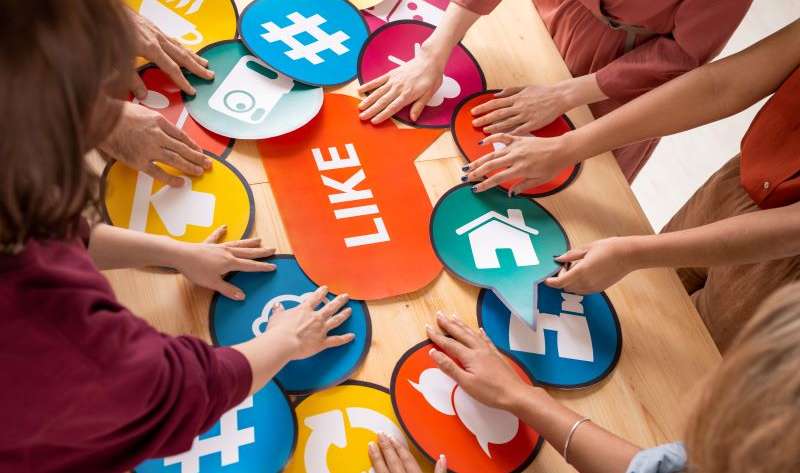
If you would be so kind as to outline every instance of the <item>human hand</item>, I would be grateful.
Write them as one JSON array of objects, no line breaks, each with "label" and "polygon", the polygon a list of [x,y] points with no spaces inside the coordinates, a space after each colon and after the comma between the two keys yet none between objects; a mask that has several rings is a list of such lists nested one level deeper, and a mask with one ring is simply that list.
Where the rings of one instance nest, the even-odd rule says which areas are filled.
[{"label": "human hand", "polygon": [[481,128],[486,134],[507,133],[518,135],[526,135],[549,124],[571,108],[563,89],[557,85],[553,86],[547,86],[529,85],[531,86],[507,88],[495,94],[496,98],[473,108],[470,113],[475,117],[472,123],[474,127]]},{"label": "human hand", "polygon": [[361,112],[358,117],[362,120],[370,120],[374,124],[380,123],[391,117],[406,106],[413,103],[409,114],[412,121],[416,121],[423,111],[428,102],[442,84],[443,79],[444,63],[437,59],[422,46],[415,48],[415,54],[414,58],[381,76],[361,86],[358,90],[359,94],[370,94],[361,101],[358,107]]},{"label": "human hand", "polygon": [[569,138],[569,133],[555,138],[542,138],[530,136],[518,136],[501,133],[487,137],[482,143],[501,144],[491,152],[468,164],[464,168],[466,180],[471,182],[480,181],[472,188],[476,192],[482,192],[514,179],[521,179],[509,191],[509,195],[513,195],[525,189],[547,183],[556,177],[558,173],[572,165],[570,153],[566,151],[565,140]]},{"label": "human hand", "polygon": [[[183,67],[200,78],[211,80],[214,76],[214,72],[206,68],[209,61],[188,50],[176,40],[167,36],[146,18],[131,10],[130,14],[134,28],[136,54],[154,63],[184,92],[190,95],[195,95],[196,91],[184,76],[181,67]],[[143,100],[147,94],[147,88],[138,74],[133,74],[131,90],[138,99]]]},{"label": "human hand", "polygon": [[343,345],[352,341],[356,336],[352,333],[328,336],[328,332],[340,326],[350,317],[352,311],[349,307],[341,310],[349,300],[349,296],[345,294],[339,295],[332,301],[328,301],[327,296],[328,290],[327,286],[321,286],[297,306],[289,310],[285,310],[281,304],[277,303],[273,309],[267,327],[266,334],[272,334],[283,343],[287,344],[293,360],[304,359],[315,355],[324,350]]},{"label": "human hand", "polygon": [[545,284],[552,287],[578,294],[584,294],[602,291],[606,289],[617,282],[630,272],[637,269],[634,247],[634,237],[615,237],[596,241],[579,249],[572,250],[554,259],[560,263],[565,263],[571,265],[561,269],[557,276],[545,279]]},{"label": "human hand", "polygon": [[441,332],[427,326],[427,333],[430,338],[441,350],[435,348],[430,350],[430,356],[442,371],[453,379],[466,393],[487,406],[508,410],[515,404],[518,396],[531,387],[523,381],[506,361],[484,332],[477,333],[455,317],[448,318],[438,312],[437,324]]},{"label": "human hand", "polygon": [[228,227],[223,225],[217,229],[202,243],[194,243],[174,242],[177,246],[172,257],[172,266],[195,284],[219,292],[230,299],[242,300],[246,297],[242,290],[223,279],[226,274],[233,271],[256,272],[267,272],[275,270],[275,265],[270,263],[254,261],[258,258],[265,258],[274,254],[276,250],[260,247],[261,238],[253,238],[222,243],[218,243],[223,237]]},{"label": "human hand", "polygon": [[[406,445],[384,433],[378,433],[378,442],[369,442],[368,449],[369,457],[375,473],[422,473],[421,469]],[[447,468],[446,457],[441,455],[436,463],[434,473],[447,473]]]},{"label": "human hand", "polygon": [[201,148],[182,131],[157,112],[137,104],[125,102],[118,122],[115,128],[105,141],[97,148],[105,158],[118,160],[137,170],[144,172],[157,180],[176,187],[183,185],[183,178],[168,173],[154,163],[162,162],[188,175],[197,176],[202,175],[204,171],[210,169],[212,164],[211,159],[204,155]]}]

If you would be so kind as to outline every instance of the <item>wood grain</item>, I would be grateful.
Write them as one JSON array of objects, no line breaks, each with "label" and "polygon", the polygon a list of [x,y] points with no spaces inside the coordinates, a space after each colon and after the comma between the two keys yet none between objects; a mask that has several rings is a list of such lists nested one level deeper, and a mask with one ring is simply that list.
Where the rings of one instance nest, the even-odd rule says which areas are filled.
[{"label": "wood grain", "polygon": [[[663,269],[634,272],[607,292],[620,317],[623,334],[623,348],[619,365],[607,380],[591,388],[573,391],[551,391],[558,400],[619,435],[645,447],[680,438],[688,391],[719,362],[720,356],[673,270]],[[483,67],[490,88],[533,83],[548,84],[570,77],[568,72],[530,0],[505,0],[491,15],[481,18],[463,41]],[[424,324],[431,323],[437,310],[455,314],[476,327],[476,290],[443,272],[431,285],[412,294],[369,303],[374,330],[369,356],[354,378],[387,385],[399,355],[424,338]],[[605,237],[653,232],[611,154],[605,154],[588,160],[574,183],[562,192],[539,200],[564,226],[573,247]],[[121,301],[160,330],[174,334],[191,334],[208,339],[208,307],[211,296],[208,290],[193,287],[179,275],[157,271],[118,270],[106,273]],[[229,159],[241,171],[253,188],[256,205],[255,233],[281,253],[292,252],[254,142],[238,141]],[[416,161],[432,203],[459,181],[462,159],[447,132]],[[573,472],[552,447],[546,446],[526,472]],[[586,106],[568,113],[578,127],[593,119]],[[355,84],[349,84],[334,92],[355,95]],[[239,1],[240,10],[249,2]]]}]

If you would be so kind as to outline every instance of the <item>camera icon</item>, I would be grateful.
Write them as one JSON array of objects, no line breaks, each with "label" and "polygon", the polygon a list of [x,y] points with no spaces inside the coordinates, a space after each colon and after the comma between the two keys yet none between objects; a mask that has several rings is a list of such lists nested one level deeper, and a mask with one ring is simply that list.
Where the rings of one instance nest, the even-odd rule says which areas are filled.
[{"label": "camera icon", "polygon": [[257,125],[263,122],[282,97],[290,92],[294,85],[294,80],[270,70],[262,61],[252,55],[242,56],[209,99],[208,104],[210,108],[231,118],[253,125]]}]

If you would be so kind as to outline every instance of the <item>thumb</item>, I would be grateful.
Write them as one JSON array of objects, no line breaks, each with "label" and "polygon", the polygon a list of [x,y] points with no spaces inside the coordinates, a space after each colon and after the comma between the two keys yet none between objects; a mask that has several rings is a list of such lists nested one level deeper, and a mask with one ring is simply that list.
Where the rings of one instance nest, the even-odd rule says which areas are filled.
[{"label": "thumb", "polygon": [[527,190],[535,187],[541,184],[538,180],[532,179],[524,179],[513,186],[509,190],[509,194],[513,196],[519,195]]},{"label": "thumb", "polygon": [[447,473],[447,462],[446,458],[444,454],[441,454],[438,459],[436,463],[434,473]]},{"label": "thumb", "polygon": [[138,73],[134,73],[131,78],[131,83],[130,85],[131,91],[134,95],[139,101],[145,100],[147,96],[148,90],[145,84],[141,78]]},{"label": "thumb", "polygon": [[571,250],[555,258],[555,261],[562,263],[573,262],[584,258],[589,250],[586,248],[580,248]]},{"label": "thumb", "polygon": [[213,231],[204,241],[204,243],[212,244],[219,243],[224,237],[227,232],[227,225],[222,225]]},{"label": "thumb", "polygon": [[421,96],[411,107],[409,115],[412,121],[416,122],[419,118],[424,110],[424,108],[435,92],[435,89],[431,89]]},{"label": "thumb", "polygon": [[224,296],[232,300],[241,301],[245,299],[245,294],[237,287],[222,279],[220,279],[218,283],[212,288]]},{"label": "thumb", "polygon": [[548,278],[545,280],[545,284],[550,287],[558,289],[564,289],[568,287],[572,283],[576,276],[579,272],[578,268],[573,268],[569,270],[562,268],[559,272],[557,276]]}]

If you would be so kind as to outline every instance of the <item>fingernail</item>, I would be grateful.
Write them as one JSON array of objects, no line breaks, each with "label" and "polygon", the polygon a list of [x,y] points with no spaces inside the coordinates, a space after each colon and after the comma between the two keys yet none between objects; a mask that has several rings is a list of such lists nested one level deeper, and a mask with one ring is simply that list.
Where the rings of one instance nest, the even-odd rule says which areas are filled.
[{"label": "fingernail", "polygon": [[440,454],[439,456],[439,460],[441,461],[445,461],[446,459],[445,455],[444,454]]},{"label": "fingernail", "polygon": [[461,168],[462,173],[463,172],[465,172],[469,171],[469,165],[466,165]]},{"label": "fingernail", "polygon": [[212,166],[212,160],[208,158],[207,157],[204,161],[204,166],[208,169],[210,169]]},{"label": "fingernail", "polygon": [[196,89],[192,87],[190,87],[189,92],[189,94],[194,96],[195,94],[196,96]]},{"label": "fingernail", "polygon": [[207,71],[210,73],[208,75],[210,78],[214,78],[215,76],[215,72],[211,70]]},{"label": "fingernail", "polygon": [[244,293],[240,292],[238,292],[234,294],[234,297],[235,299],[240,301],[245,299],[245,297]]},{"label": "fingernail", "polygon": [[431,326],[432,325],[426,324],[425,325],[426,331],[428,332],[432,332],[433,330]]},{"label": "fingernail", "polygon": [[466,182],[468,180],[468,176],[467,175],[463,175],[461,178],[462,183],[463,182]]},{"label": "fingernail", "polygon": [[480,140],[478,143],[479,145],[483,145],[484,144],[484,140]]},{"label": "fingernail", "polygon": [[370,441],[368,444],[368,449],[374,452],[377,450],[377,446],[375,442],[374,441]]},{"label": "fingernail", "polygon": [[472,186],[471,189],[473,193],[477,193],[478,191],[477,186]]},{"label": "fingernail", "polygon": [[437,312],[437,318],[441,320],[445,320],[445,317],[443,313],[441,312]]}]

